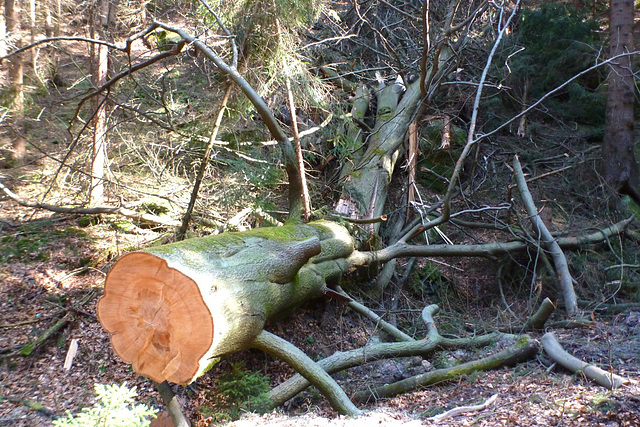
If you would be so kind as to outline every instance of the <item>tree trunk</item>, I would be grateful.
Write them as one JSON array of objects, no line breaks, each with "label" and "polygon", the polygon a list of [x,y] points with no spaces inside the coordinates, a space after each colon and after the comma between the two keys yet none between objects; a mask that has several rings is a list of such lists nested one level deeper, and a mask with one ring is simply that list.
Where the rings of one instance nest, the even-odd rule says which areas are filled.
[{"label": "tree trunk", "polygon": [[[360,219],[378,218],[383,214],[389,186],[397,160],[409,126],[413,119],[421,100],[420,79],[405,88],[399,80],[387,86],[380,80],[377,95],[377,102],[376,123],[369,136],[366,150],[359,158],[353,159],[354,166],[348,166],[348,173],[344,174],[344,186],[341,199],[336,209],[337,212],[345,211],[345,205],[350,204],[355,218]],[[439,58],[438,71],[439,78],[449,69],[444,66],[451,56],[449,49],[443,51]],[[379,226],[377,222],[371,225],[371,231],[376,233]]]},{"label": "tree trunk", "polygon": [[382,215],[388,192],[388,188],[406,131],[420,99],[420,91],[419,84],[415,83],[405,91],[401,83],[395,82],[390,85],[380,84],[378,95],[378,106],[375,126],[371,133],[367,148],[360,158],[355,161],[355,166],[345,178],[342,201],[348,200],[352,205],[358,219],[365,218],[376,218]]},{"label": "tree trunk", "polygon": [[[106,157],[106,133],[107,127],[106,95],[102,93],[95,97],[96,112],[94,120],[93,149],[92,155],[91,176],[90,201],[90,206],[99,206],[103,204],[104,198],[104,173]],[[95,83],[96,87],[100,87],[107,81],[108,61],[108,48],[103,45],[98,45],[97,50],[96,76]]]},{"label": "tree trunk", "polygon": [[[12,100],[11,107],[14,113],[10,122],[14,129],[14,138],[12,142],[13,151],[12,156],[13,161],[21,164],[26,153],[26,143],[21,130],[21,123],[23,115],[24,103],[23,55],[19,54],[11,57],[8,61],[8,80],[10,87]],[[20,29],[20,4],[18,0],[5,0],[5,14],[6,36],[11,49],[16,49],[21,47],[22,43],[18,33]]]},{"label": "tree trunk", "polygon": [[266,320],[304,301],[321,295],[326,291],[327,283],[336,283],[348,266],[346,259],[353,251],[354,244],[348,230],[334,223],[321,221],[308,224],[289,225],[187,240],[128,254],[118,261],[107,276],[104,296],[99,302],[97,310],[100,322],[110,334],[113,347],[122,360],[133,365],[133,370],[158,382],[168,381],[184,385],[190,383],[205,372],[223,355],[248,348],[262,330]]},{"label": "tree trunk", "polygon": [[[5,56],[7,52],[7,32],[5,12],[5,2],[1,2],[0,7],[2,7],[2,11],[0,14],[0,57]],[[3,68],[3,64],[0,64],[0,73]]]},{"label": "tree trunk", "polygon": [[[622,56],[610,64],[609,83],[606,113],[606,125],[603,146],[603,158],[602,167],[604,180],[615,190],[623,194],[627,194],[640,204],[640,173],[634,151],[634,81],[632,56]],[[633,51],[634,0],[611,0],[610,15],[610,56],[613,57]]]},{"label": "tree trunk", "polygon": [[[90,206],[99,206],[103,204],[104,198],[104,179],[106,156],[106,146],[107,116],[106,95],[100,92],[95,98],[95,105],[96,111],[94,121],[93,150],[92,154],[90,200]],[[101,44],[97,46],[94,77],[94,86],[101,87],[107,82],[109,65],[108,54],[108,47]],[[112,23],[112,13],[109,0],[102,0],[100,4],[98,27],[98,33],[101,40],[108,40],[108,30]]]}]

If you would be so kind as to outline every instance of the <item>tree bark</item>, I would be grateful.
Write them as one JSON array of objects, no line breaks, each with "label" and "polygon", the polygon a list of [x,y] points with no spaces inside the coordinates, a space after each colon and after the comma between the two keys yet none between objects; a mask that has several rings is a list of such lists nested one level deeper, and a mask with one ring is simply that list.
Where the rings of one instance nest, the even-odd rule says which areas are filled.
[{"label": "tree bark", "polygon": [[105,284],[105,294],[99,302],[97,312],[101,323],[110,334],[113,347],[122,360],[133,365],[133,370],[159,383],[165,380],[183,385],[191,382],[211,367],[222,355],[238,351],[250,346],[268,318],[324,293],[328,283],[335,283],[348,267],[345,259],[353,251],[354,242],[346,229],[334,223],[322,222],[258,229],[241,233],[228,233],[149,248],[142,252],[130,253],[119,260],[108,274]]},{"label": "tree bark", "polygon": [[[632,57],[628,55],[621,57],[610,63],[609,83],[606,112],[606,124],[603,145],[603,152],[602,173],[605,180],[614,190],[631,197],[640,205],[640,173],[634,151],[634,92],[635,88]],[[610,56],[613,57],[633,51],[633,25],[635,12],[633,0],[611,0],[610,13]]]},{"label": "tree bark", "polygon": [[568,315],[572,316],[576,315],[578,311],[577,298],[573,285],[573,281],[566,258],[560,246],[556,240],[551,234],[539,215],[538,210],[528,189],[524,175],[523,170],[517,155],[515,155],[513,164],[515,177],[519,191],[529,217],[532,222],[533,227],[541,242],[552,258],[556,272],[557,278],[562,290],[566,310]]},{"label": "tree bark", "polygon": [[[11,96],[11,107],[14,113],[10,122],[14,128],[14,138],[12,142],[13,151],[12,156],[13,161],[19,164],[23,162],[26,152],[26,142],[21,131],[21,124],[24,111],[24,87],[23,64],[23,54],[18,54],[9,58],[8,73],[8,81],[10,86]],[[8,42],[11,46],[12,50],[20,48],[22,44],[21,39],[18,34],[20,27],[20,4],[19,0],[5,0],[5,16],[6,34]]]},{"label": "tree bark", "polygon": [[[90,206],[96,206],[102,205],[104,200],[104,180],[106,156],[106,148],[107,140],[106,136],[107,128],[107,96],[102,92],[96,96],[95,101],[96,114],[94,120],[93,148],[91,170]],[[108,47],[104,45],[100,44],[97,48],[94,75],[94,85],[101,88],[108,80],[109,61],[108,54]],[[101,0],[99,7],[99,12],[100,18],[97,24],[97,31],[101,40],[108,40],[108,30],[112,23],[111,16],[110,4],[109,0]]]},{"label": "tree bark", "polygon": [[609,389],[616,388],[628,383],[628,379],[606,371],[594,365],[585,362],[571,355],[565,351],[555,337],[554,333],[548,332],[542,338],[542,344],[545,351],[551,358],[555,362],[559,364],[574,373],[581,373],[598,384],[603,386]]},{"label": "tree bark", "polygon": [[[398,157],[410,123],[413,119],[421,100],[420,79],[405,88],[399,80],[388,85],[381,81],[378,88],[376,122],[369,136],[366,151],[358,158],[354,160],[354,166],[349,166],[349,172],[344,177],[344,187],[342,193],[342,202],[347,201],[354,206],[355,218],[377,218],[383,215],[388,189]],[[440,73],[446,73],[447,69],[444,65],[452,55],[448,49],[444,49],[439,58],[438,68]],[[377,231],[379,224],[373,224],[371,231]]]}]

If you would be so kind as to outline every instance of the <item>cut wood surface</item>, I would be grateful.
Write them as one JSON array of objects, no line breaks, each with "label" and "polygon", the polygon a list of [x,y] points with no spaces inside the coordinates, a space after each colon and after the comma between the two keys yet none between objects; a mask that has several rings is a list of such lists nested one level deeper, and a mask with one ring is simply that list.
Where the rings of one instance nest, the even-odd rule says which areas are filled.
[{"label": "cut wood surface", "polygon": [[334,223],[322,221],[308,224],[287,225],[282,227],[263,228],[241,233],[227,233],[154,247],[126,255],[117,262],[107,276],[104,295],[98,305],[98,316],[104,329],[109,332],[114,349],[123,361],[132,364],[134,371],[157,382],[168,381],[184,385],[190,383],[214,364],[219,356],[247,348],[262,330],[266,319],[302,302],[321,295],[329,282],[337,281],[348,267],[346,259],[353,250],[353,240],[346,229]]}]

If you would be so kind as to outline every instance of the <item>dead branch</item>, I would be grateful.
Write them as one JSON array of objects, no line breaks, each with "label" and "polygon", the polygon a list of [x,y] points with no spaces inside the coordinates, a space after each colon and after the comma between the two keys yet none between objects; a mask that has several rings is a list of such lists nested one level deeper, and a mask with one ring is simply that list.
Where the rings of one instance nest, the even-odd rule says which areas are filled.
[{"label": "dead branch", "polygon": [[393,383],[371,389],[363,390],[356,393],[353,397],[353,401],[360,402],[395,396],[404,393],[423,387],[450,380],[473,372],[494,369],[505,366],[510,366],[528,359],[534,355],[538,350],[538,343],[525,335],[516,340],[518,341],[508,348],[490,356],[458,365],[450,368],[439,369],[412,377]]},{"label": "dead branch", "polygon": [[495,402],[499,394],[494,394],[481,404],[477,405],[463,406],[457,407],[435,416],[426,419],[432,422],[439,422],[445,419],[453,417],[458,415],[467,413],[472,412],[477,412],[485,409]]},{"label": "dead branch", "polygon": [[358,85],[345,78],[341,77],[336,71],[336,70],[328,66],[321,66],[320,71],[326,76],[328,80],[335,82],[335,84],[345,92],[353,93],[357,90]]},{"label": "dead branch", "polygon": [[176,240],[183,240],[185,236],[198,195],[201,183],[208,164],[212,149],[222,122],[223,117],[226,110],[227,104],[233,89],[233,85],[228,83],[211,133],[204,155],[197,173],[196,179],[194,183],[189,203],[180,227],[176,234]]},{"label": "dead branch", "polygon": [[191,427],[189,422],[182,412],[180,404],[170,387],[167,381],[160,383],[154,382],[155,387],[161,396],[169,413],[175,427]]},{"label": "dead branch", "polygon": [[[436,350],[444,348],[483,347],[494,343],[502,338],[515,337],[511,334],[494,333],[467,338],[458,338],[454,339],[442,337],[438,332],[432,317],[438,310],[438,305],[430,305],[423,310],[422,317],[428,328],[427,339],[375,344],[344,352],[338,352],[318,362],[319,366],[329,374],[377,360],[400,357],[421,356],[425,357],[431,354]],[[310,383],[301,376],[296,374],[270,391],[268,396],[271,406],[276,407],[281,405],[308,387]]]},{"label": "dead branch", "polygon": [[[5,400],[14,403],[20,404],[30,409],[41,413],[49,417],[55,417],[56,413],[52,410],[46,407],[42,403],[26,399],[18,398],[10,396],[0,395],[0,401]],[[7,419],[2,419],[3,422]]]},{"label": "dead branch", "polygon": [[110,207],[106,206],[89,208],[71,208],[58,206],[45,203],[27,201],[11,191],[0,181],[0,189],[10,198],[20,205],[37,209],[43,209],[58,213],[69,214],[94,215],[99,214],[118,214],[137,221],[146,222],[166,226],[176,226],[181,225],[179,221],[147,213],[140,213],[124,207]]},{"label": "dead branch", "polygon": [[394,338],[399,341],[414,341],[414,339],[391,324],[382,319],[382,317],[378,315],[364,305],[357,302],[338,287],[338,292],[343,296],[349,299],[348,306],[356,312],[368,318],[375,323],[377,327]]},{"label": "dead branch", "polygon": [[[478,86],[472,110],[472,115],[469,126],[467,141],[457,161],[451,176],[447,190],[443,198],[442,211],[441,215],[425,224],[418,224],[408,233],[401,239],[399,243],[406,243],[407,240],[426,230],[437,226],[448,221],[451,214],[451,201],[459,179],[465,160],[473,147],[479,140],[475,137],[479,107],[485,80],[497,50],[504,35],[508,30],[511,22],[516,15],[521,1],[517,0],[511,13],[507,19],[502,29],[501,28],[486,61]],[[425,84],[422,80],[427,77],[421,72],[421,86],[422,97],[426,96],[425,90]],[[437,65],[438,61],[434,61],[433,70]]]},{"label": "dead branch", "polygon": [[342,388],[331,378],[327,372],[320,367],[302,351],[292,344],[285,340],[275,335],[263,330],[255,339],[252,346],[268,353],[286,362],[291,366],[317,388],[329,401],[334,409],[344,415],[354,416],[360,414],[360,410],[351,402]]},{"label": "dead branch", "polygon": [[139,32],[132,35],[126,39],[124,46],[120,47],[112,43],[110,43],[104,40],[73,36],[69,36],[49,37],[39,40],[15,50],[9,53],[4,56],[0,57],[0,64],[4,60],[45,43],[49,43],[57,41],[78,41],[107,46],[113,50],[117,50],[128,54],[131,50],[131,46],[134,41],[138,39],[143,38],[158,28],[158,24],[152,23],[149,27]]},{"label": "dead branch", "polygon": [[542,344],[545,351],[553,361],[559,364],[574,373],[582,373],[588,378],[600,385],[609,389],[617,388],[625,384],[629,383],[629,379],[617,375],[606,371],[594,365],[585,362],[573,356],[566,352],[558,341],[553,333],[549,332],[542,337]]},{"label": "dead branch", "polygon": [[583,76],[601,67],[616,61],[622,57],[640,55],[640,50],[629,52],[617,55],[596,64],[573,76],[550,91],[546,93],[535,102],[515,116],[501,124],[496,128],[486,133],[478,135],[473,142],[478,142],[501,131],[507,127],[512,123],[527,114],[548,99],[576,80],[580,79]]},{"label": "dead branch", "polygon": [[106,90],[108,90],[121,79],[132,74],[137,71],[147,67],[159,61],[169,57],[178,55],[182,50],[185,44],[185,41],[179,41],[170,51],[163,52],[137,64],[133,65],[117,74],[110,79],[101,86],[83,97],[77,105],[75,113],[70,120],[70,123],[73,123],[80,113],[80,111],[85,102]]},{"label": "dead branch", "polygon": [[35,47],[42,44],[58,41],[79,41],[103,45],[115,50],[124,50],[124,48],[121,48],[116,45],[103,40],[87,38],[83,37],[52,37],[39,40],[8,53],[0,58],[0,64],[6,59],[19,54]]},{"label": "dead branch", "polygon": [[550,254],[555,266],[556,274],[563,293],[563,298],[568,316],[574,316],[578,311],[577,299],[573,285],[573,281],[566,258],[560,246],[551,234],[541,218],[526,184],[523,169],[516,154],[513,162],[515,177],[521,197],[534,229],[542,242],[545,250]]},{"label": "dead branch", "polygon": [[30,355],[47,340],[58,332],[66,326],[73,318],[68,310],[65,315],[53,325],[49,328],[42,334],[33,341],[26,344],[19,349],[17,353],[25,357]]},{"label": "dead branch", "polygon": [[200,51],[236,84],[259,113],[271,135],[277,140],[284,157],[289,184],[289,218],[294,219],[299,219],[303,210],[301,173],[298,167],[293,146],[276,119],[273,113],[266,103],[248,82],[244,79],[235,66],[231,66],[200,40],[181,29],[156,21],[154,24],[168,31],[176,34]]},{"label": "dead branch", "polygon": [[291,127],[293,134],[294,149],[301,180],[302,190],[302,195],[301,193],[303,208],[303,218],[305,222],[309,222],[311,215],[311,206],[310,197],[306,181],[304,161],[298,128],[296,109],[293,94],[291,87],[290,79],[287,77],[285,81],[286,85],[288,103],[289,107]]},{"label": "dead branch", "polygon": [[[395,258],[404,257],[434,257],[438,256],[449,257],[465,256],[494,258],[501,255],[523,251],[530,247],[530,243],[525,241],[511,241],[469,245],[465,244],[453,245],[440,244],[434,245],[411,245],[400,242],[377,251],[354,251],[348,260],[352,266],[365,266],[375,262],[383,263]],[[606,228],[593,233],[576,236],[557,237],[556,241],[562,249],[576,249],[585,245],[603,242],[611,236],[622,233],[634,218],[630,217]]]},{"label": "dead branch", "polygon": [[551,315],[556,308],[552,301],[548,298],[545,298],[541,304],[539,308],[527,321],[523,327],[524,330],[537,329],[535,330],[543,329],[544,325]]}]

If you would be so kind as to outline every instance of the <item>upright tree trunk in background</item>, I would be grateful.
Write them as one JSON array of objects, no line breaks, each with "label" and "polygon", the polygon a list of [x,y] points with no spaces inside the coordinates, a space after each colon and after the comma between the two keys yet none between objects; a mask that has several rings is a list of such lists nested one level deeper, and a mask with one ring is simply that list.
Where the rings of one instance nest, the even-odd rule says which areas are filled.
[{"label": "upright tree trunk in background", "polygon": [[[606,126],[603,144],[603,157],[602,170],[605,181],[618,192],[629,195],[640,205],[640,175],[634,152],[634,92],[635,88],[631,56],[623,56],[610,64],[606,119]],[[612,57],[633,51],[634,0],[611,0],[610,17],[610,56]]]},{"label": "upright tree trunk in background", "polygon": [[[104,196],[104,179],[106,155],[106,132],[107,128],[106,124],[107,118],[106,95],[102,93],[95,98],[96,113],[94,120],[93,150],[92,157],[90,200],[90,205],[95,206],[103,204]],[[107,82],[108,66],[108,48],[103,45],[98,45],[95,51],[96,59],[95,64],[94,83],[96,87],[100,87]],[[108,30],[110,26],[112,14],[110,10],[110,2],[107,0],[102,0],[100,4],[98,26],[98,32],[99,38],[104,40],[108,39]]]},{"label": "upright tree trunk in background", "polygon": [[[7,37],[6,26],[4,2],[0,2],[0,7],[2,11],[0,14],[0,56],[6,55],[7,51]],[[3,65],[0,65],[0,70]]]},{"label": "upright tree trunk in background", "polygon": [[[11,57],[8,61],[8,81],[11,88],[12,103],[11,108],[14,114],[10,122],[13,128],[14,138],[12,143],[13,149],[13,160],[19,164],[23,161],[26,151],[26,143],[20,128],[24,105],[23,82],[23,55],[19,54]],[[20,3],[16,0],[5,0],[5,9],[6,39],[8,43],[8,50],[10,50],[21,47],[22,43],[18,33],[20,29]]]},{"label": "upright tree trunk in background", "polygon": [[[34,43],[36,39],[37,28],[36,25],[37,20],[36,15],[36,0],[29,0],[29,23],[30,39],[30,43]],[[37,59],[39,48],[31,49],[31,58],[34,72],[37,76]]]}]

